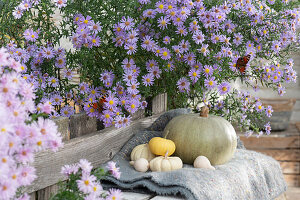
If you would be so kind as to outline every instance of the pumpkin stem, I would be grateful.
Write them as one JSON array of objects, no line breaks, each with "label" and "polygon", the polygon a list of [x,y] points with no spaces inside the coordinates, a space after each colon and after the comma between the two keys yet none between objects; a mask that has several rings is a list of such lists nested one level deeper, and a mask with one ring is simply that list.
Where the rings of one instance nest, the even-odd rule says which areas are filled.
[{"label": "pumpkin stem", "polygon": [[168,153],[170,152],[166,151],[165,155],[165,159],[167,159]]},{"label": "pumpkin stem", "polygon": [[207,106],[205,106],[201,108],[200,116],[203,117],[208,117],[209,109]]}]

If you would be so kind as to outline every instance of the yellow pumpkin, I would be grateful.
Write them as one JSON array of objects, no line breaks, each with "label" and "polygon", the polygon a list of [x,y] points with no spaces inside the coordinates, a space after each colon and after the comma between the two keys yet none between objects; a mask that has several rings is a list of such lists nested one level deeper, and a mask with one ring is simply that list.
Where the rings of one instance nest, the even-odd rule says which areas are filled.
[{"label": "yellow pumpkin", "polygon": [[142,144],[137,146],[132,150],[131,155],[131,160],[134,161],[138,160],[140,158],[144,158],[149,161],[153,159],[156,156],[150,151],[149,146],[148,144]]},{"label": "yellow pumpkin", "polygon": [[165,156],[167,152],[167,156],[171,156],[175,151],[175,143],[171,140],[159,137],[153,137],[149,142],[149,147],[151,152],[156,155]]},{"label": "yellow pumpkin", "polygon": [[151,171],[170,171],[180,169],[182,168],[183,164],[182,160],[178,157],[170,157],[164,156],[160,156],[155,158],[150,161],[150,167]]}]

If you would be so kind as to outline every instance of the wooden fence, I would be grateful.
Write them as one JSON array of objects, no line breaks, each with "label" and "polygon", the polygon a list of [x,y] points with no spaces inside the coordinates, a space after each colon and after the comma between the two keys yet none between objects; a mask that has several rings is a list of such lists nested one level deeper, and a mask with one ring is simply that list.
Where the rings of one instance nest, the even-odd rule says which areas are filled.
[{"label": "wooden fence", "polygon": [[34,181],[32,185],[26,188],[26,192],[30,193],[31,200],[48,200],[51,196],[51,195],[56,193],[58,189],[57,182],[65,180],[65,178],[60,172],[63,165],[77,163],[80,159],[84,158],[91,162],[94,167],[98,167],[112,158],[131,137],[139,131],[146,128],[152,124],[161,114],[167,110],[167,102],[166,94],[161,94],[154,98],[152,102],[152,110],[153,116],[145,118],[142,118],[143,112],[140,111],[132,117],[137,119],[133,121],[130,126],[118,129],[113,127],[97,130],[97,119],[87,117],[84,113],[76,114],[70,118],[59,118],[55,120],[58,126],[59,130],[62,134],[64,139],[64,147],[54,154],[51,150],[37,153],[35,157],[34,167],[36,168],[38,178]]}]

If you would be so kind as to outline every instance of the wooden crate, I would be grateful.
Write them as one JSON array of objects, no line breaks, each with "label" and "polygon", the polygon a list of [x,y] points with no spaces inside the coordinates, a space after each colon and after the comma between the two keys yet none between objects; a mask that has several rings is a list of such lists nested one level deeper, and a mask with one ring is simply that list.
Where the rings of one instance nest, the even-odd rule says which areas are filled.
[{"label": "wooden crate", "polygon": [[300,187],[300,132],[297,128],[295,124],[290,124],[287,130],[279,132],[273,132],[269,135],[264,135],[259,138],[252,136],[248,138],[242,134],[238,133],[246,148],[250,150],[254,150],[270,156],[277,160],[280,164],[283,171],[284,176],[288,186],[293,186]]}]

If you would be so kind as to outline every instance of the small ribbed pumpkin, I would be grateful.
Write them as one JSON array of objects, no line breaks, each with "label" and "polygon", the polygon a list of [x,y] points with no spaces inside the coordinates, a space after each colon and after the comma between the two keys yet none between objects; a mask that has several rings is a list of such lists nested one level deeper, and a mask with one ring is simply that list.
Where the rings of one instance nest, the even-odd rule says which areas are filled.
[{"label": "small ribbed pumpkin", "polygon": [[139,159],[140,158],[144,158],[150,162],[150,160],[151,160],[156,156],[150,151],[149,146],[148,144],[142,144],[137,146],[132,150],[131,155],[131,157],[130,155],[132,161],[135,161]]},{"label": "small ribbed pumpkin", "polygon": [[157,172],[164,171],[170,171],[180,169],[183,167],[183,163],[181,159],[178,157],[167,157],[168,152],[166,152],[165,156],[159,156],[155,158],[150,161],[150,167],[151,171],[159,171]]},{"label": "small ribbed pumpkin", "polygon": [[175,151],[175,143],[171,140],[159,137],[153,137],[149,142],[149,147],[152,153],[156,155],[163,156],[165,156],[167,152],[169,154],[166,156],[171,156]]}]

